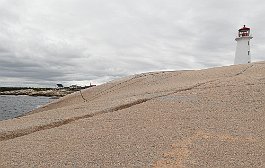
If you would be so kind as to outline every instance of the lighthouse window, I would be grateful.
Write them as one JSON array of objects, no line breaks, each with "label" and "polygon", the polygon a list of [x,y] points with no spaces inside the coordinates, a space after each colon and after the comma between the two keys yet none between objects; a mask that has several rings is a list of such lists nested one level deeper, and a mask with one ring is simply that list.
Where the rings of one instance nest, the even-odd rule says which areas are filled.
[{"label": "lighthouse window", "polygon": [[248,40],[248,45],[250,45],[250,42]]},{"label": "lighthouse window", "polygon": [[248,51],[248,55],[250,55],[250,51]]}]

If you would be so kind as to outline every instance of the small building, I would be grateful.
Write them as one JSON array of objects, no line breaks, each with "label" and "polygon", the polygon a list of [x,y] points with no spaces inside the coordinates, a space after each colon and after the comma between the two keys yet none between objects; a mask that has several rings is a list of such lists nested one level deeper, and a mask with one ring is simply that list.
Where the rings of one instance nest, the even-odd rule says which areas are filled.
[{"label": "small building", "polygon": [[64,88],[65,87],[61,84],[57,84],[57,88],[60,89]]},{"label": "small building", "polygon": [[76,85],[72,85],[68,87],[71,89],[77,89],[78,86]]},{"label": "small building", "polygon": [[91,83],[89,84],[91,85],[85,86],[81,89],[85,89],[90,88],[95,86],[97,86]]},{"label": "small building", "polygon": [[69,89],[74,90],[81,90],[83,88],[80,86],[76,85],[73,85],[69,86]]}]

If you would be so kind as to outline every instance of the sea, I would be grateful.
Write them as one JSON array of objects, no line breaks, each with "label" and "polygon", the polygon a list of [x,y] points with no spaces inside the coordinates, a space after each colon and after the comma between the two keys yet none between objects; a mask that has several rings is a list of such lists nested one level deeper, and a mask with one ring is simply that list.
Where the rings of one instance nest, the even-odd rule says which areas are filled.
[{"label": "sea", "polygon": [[44,105],[52,101],[54,99],[48,98],[50,97],[36,96],[29,96],[21,95],[17,96],[13,95],[0,95],[0,121],[3,120],[5,120],[17,117],[22,115],[33,110],[34,109]]}]

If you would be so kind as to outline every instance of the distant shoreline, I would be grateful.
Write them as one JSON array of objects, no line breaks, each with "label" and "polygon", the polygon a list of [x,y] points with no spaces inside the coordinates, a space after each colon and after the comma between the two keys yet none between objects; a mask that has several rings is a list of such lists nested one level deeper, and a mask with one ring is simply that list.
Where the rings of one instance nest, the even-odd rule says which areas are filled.
[{"label": "distant shoreline", "polygon": [[74,87],[53,88],[41,88],[23,87],[0,87],[0,95],[21,95],[36,96],[55,97],[62,97],[80,90],[90,88],[95,86],[97,85],[91,85],[83,87],[78,86]]},{"label": "distant shoreline", "polygon": [[0,87],[0,95],[20,95],[37,96],[54,97],[62,97],[66,95],[70,94],[76,91],[77,90],[68,89],[64,89],[46,88],[33,88],[15,87]]}]

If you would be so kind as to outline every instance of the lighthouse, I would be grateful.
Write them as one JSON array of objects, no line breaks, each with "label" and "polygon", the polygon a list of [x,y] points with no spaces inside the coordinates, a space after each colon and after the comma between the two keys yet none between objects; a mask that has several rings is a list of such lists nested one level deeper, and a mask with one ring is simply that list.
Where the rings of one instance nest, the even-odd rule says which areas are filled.
[{"label": "lighthouse", "polygon": [[253,37],[250,34],[250,28],[249,28],[244,25],[244,27],[238,30],[238,37],[235,39],[237,42],[235,57],[234,64],[244,64],[251,63],[250,43],[250,41]]}]

